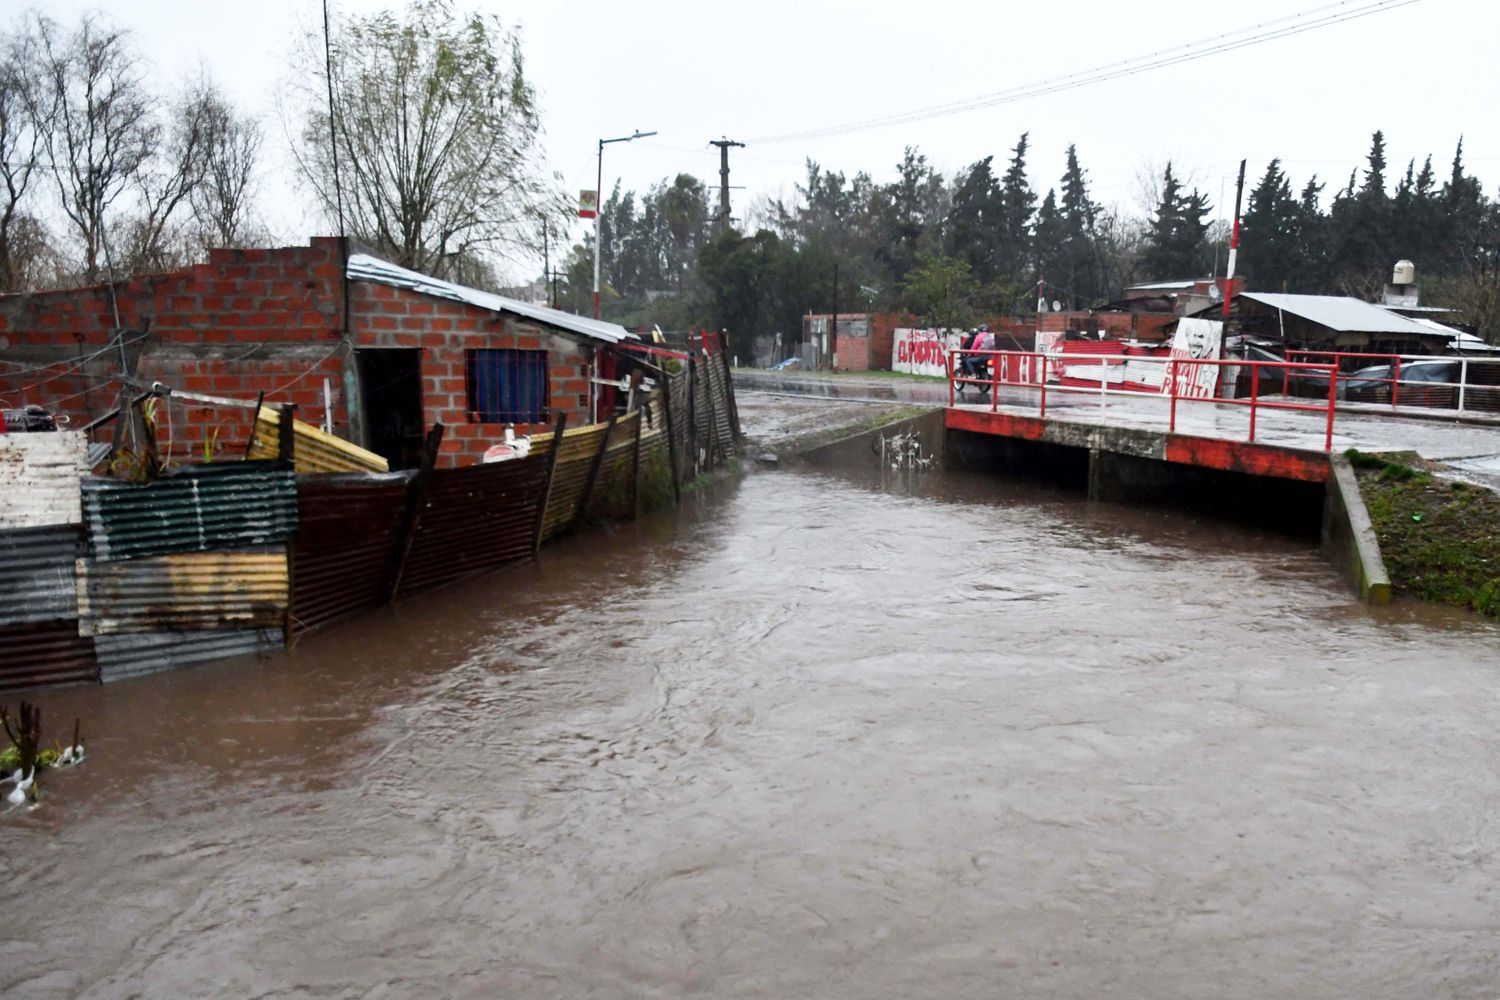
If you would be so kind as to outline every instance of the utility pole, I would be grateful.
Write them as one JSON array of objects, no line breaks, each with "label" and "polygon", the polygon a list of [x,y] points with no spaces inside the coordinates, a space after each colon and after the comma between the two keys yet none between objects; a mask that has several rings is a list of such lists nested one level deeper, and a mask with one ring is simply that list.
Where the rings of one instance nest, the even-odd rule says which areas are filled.
[{"label": "utility pole", "polygon": [[718,147],[721,153],[719,223],[721,231],[728,228],[730,223],[729,178],[730,174],[728,155],[731,147],[745,147],[744,143],[721,138],[720,140],[711,140],[709,144]]}]

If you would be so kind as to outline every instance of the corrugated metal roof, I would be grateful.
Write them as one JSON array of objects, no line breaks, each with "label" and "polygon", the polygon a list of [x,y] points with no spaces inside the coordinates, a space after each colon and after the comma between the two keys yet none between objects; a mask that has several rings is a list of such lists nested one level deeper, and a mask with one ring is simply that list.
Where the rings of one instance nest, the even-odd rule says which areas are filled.
[{"label": "corrugated metal roof", "polygon": [[77,620],[43,622],[0,628],[0,691],[99,680],[99,670],[95,657],[94,640],[80,635]]},{"label": "corrugated metal roof", "polygon": [[77,617],[76,563],[81,541],[81,530],[77,527],[66,525],[0,531],[0,626],[6,626]]},{"label": "corrugated metal roof", "polygon": [[347,273],[349,278],[409,289],[418,293],[462,302],[495,312],[512,313],[584,337],[609,343],[639,339],[622,326],[524,302],[424,275],[366,254],[352,254],[349,259]]},{"label": "corrugated metal roof", "polygon": [[252,654],[263,654],[283,647],[283,636],[280,630],[225,629],[190,632],[157,632],[101,636],[95,639],[100,680],[112,682],[198,663]]},{"label": "corrugated metal roof", "polygon": [[128,632],[210,629],[230,627],[270,627],[282,624],[288,601],[287,555],[284,549],[255,552],[188,553],[115,562],[79,561],[78,600],[82,634],[101,635]]},{"label": "corrugated metal roof", "polygon": [[0,529],[82,523],[79,481],[89,471],[88,442],[83,432],[53,431],[29,433],[0,434]]},{"label": "corrugated metal roof", "polygon": [[268,462],[231,462],[183,468],[166,477],[142,485],[95,477],[83,481],[84,504],[93,553],[100,562],[181,552],[245,549],[285,542],[297,528],[297,489],[295,472]]},{"label": "corrugated metal roof", "polygon": [[[294,418],[293,423],[295,433],[293,464],[297,472],[305,474],[355,472],[386,472],[390,468],[385,458],[326,432],[315,426]],[[264,406],[257,412],[253,438],[247,459],[275,459],[279,457],[280,411],[270,406]]]},{"label": "corrugated metal roof", "polygon": [[1411,320],[1391,312],[1380,306],[1349,297],[1269,293],[1240,293],[1240,297],[1295,315],[1338,332],[1386,333],[1419,336],[1432,336],[1432,331]]}]

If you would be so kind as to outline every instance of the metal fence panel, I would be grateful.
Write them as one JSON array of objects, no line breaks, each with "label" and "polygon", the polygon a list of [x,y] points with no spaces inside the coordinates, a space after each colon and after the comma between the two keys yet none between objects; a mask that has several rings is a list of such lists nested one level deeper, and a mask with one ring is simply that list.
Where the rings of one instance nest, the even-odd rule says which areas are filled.
[{"label": "metal fence panel", "polygon": [[0,626],[77,618],[76,563],[81,541],[81,530],[74,526],[64,525],[0,531]]},{"label": "metal fence panel", "polygon": [[33,623],[0,627],[0,691],[99,680],[99,668],[95,656],[94,639],[80,635],[77,619]]},{"label": "metal fence panel", "polygon": [[316,628],[386,600],[393,552],[407,499],[409,476],[398,474],[301,477],[298,483],[299,532],[292,549],[291,610],[294,626],[298,631]]},{"label": "metal fence panel", "polygon": [[97,651],[100,679],[106,683],[204,662],[252,654],[263,654],[283,647],[283,636],[281,630],[224,629],[190,632],[154,632],[100,636],[94,640]]},{"label": "metal fence panel", "polygon": [[130,632],[266,627],[282,625],[288,602],[287,554],[284,549],[249,552],[187,553],[117,562],[80,561],[78,595],[82,634],[101,635]]},{"label": "metal fence panel", "polygon": [[181,552],[245,549],[283,543],[295,532],[297,523],[296,481],[294,472],[267,462],[235,462],[187,467],[161,479],[142,484],[92,477],[83,481],[83,502],[94,558],[108,561]]},{"label": "metal fence panel", "polygon": [[52,431],[46,432],[0,434],[0,529],[24,528],[82,523],[79,481],[89,471],[88,442],[83,432]]},{"label": "metal fence panel", "polygon": [[401,579],[400,592],[405,594],[532,557],[538,509],[545,499],[548,460],[546,455],[533,455],[526,458],[465,468],[434,470]]}]

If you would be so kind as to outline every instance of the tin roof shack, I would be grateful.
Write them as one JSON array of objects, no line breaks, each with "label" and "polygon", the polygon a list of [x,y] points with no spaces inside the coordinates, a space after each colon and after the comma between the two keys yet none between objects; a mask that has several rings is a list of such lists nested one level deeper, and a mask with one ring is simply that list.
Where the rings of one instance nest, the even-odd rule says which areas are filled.
[{"label": "tin roof shack", "polygon": [[174,393],[155,404],[158,450],[178,461],[239,457],[248,438],[257,396],[297,406],[297,416],[384,455],[397,467],[410,463],[425,426],[440,419],[448,427],[441,464],[475,463],[511,422],[521,431],[546,426],[559,409],[582,423],[591,408],[590,365],[628,334],[623,328],[427,277],[362,254],[349,255],[339,238],[313,238],[307,247],[210,251],[208,262],[174,272],[68,290],[0,296],[0,399],[9,407],[41,406],[80,427],[114,408],[123,387],[138,390],[159,382]]},{"label": "tin roof shack", "polygon": [[[1326,351],[1404,354],[1446,354],[1454,333],[1398,315],[1378,305],[1348,297],[1244,292],[1237,294],[1231,304],[1231,321],[1236,332],[1293,348]],[[1204,312],[1213,315],[1216,306]]]},{"label": "tin roof shack", "polygon": [[593,396],[590,379],[617,343],[639,339],[620,325],[583,317],[426,276],[363,253],[349,257],[351,324],[362,403],[364,445],[391,460],[394,467],[412,466],[425,427],[440,421],[447,429],[442,445],[442,466],[479,463],[486,448],[502,440],[505,425],[514,425],[518,434],[546,431],[558,412],[567,412],[572,426],[590,422]]}]

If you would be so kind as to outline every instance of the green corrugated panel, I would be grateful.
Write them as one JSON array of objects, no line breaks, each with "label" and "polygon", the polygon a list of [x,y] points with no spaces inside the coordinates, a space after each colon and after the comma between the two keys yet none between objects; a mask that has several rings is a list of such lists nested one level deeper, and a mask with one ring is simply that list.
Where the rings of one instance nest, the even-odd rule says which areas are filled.
[{"label": "green corrugated panel", "polygon": [[95,559],[102,562],[174,553],[248,548],[283,543],[295,532],[297,521],[296,479],[293,471],[266,462],[236,462],[189,467],[151,483],[137,484],[102,478],[85,479],[83,489],[85,518]]}]

